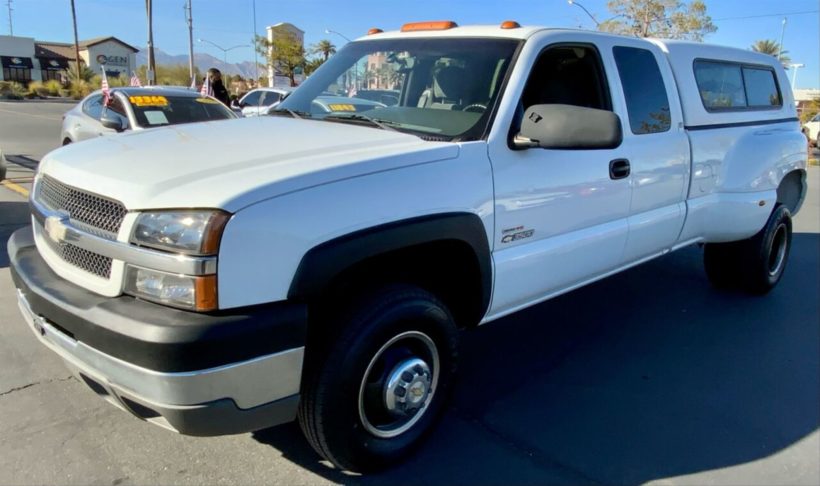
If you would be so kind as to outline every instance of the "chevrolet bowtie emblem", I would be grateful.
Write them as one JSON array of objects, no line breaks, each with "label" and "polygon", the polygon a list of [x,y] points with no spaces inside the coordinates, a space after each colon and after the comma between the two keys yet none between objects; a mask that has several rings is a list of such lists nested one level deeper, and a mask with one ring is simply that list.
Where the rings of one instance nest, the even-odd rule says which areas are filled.
[{"label": "chevrolet bowtie emblem", "polygon": [[65,238],[67,229],[65,224],[68,220],[68,216],[48,216],[45,220],[44,230],[50,239],[57,243],[62,242]]}]

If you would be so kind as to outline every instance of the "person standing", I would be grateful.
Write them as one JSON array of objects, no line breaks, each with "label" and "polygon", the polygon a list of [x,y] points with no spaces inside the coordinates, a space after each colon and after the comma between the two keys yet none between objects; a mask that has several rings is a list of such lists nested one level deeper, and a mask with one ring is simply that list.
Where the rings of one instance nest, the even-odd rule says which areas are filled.
[{"label": "person standing", "polygon": [[227,106],[229,106],[230,102],[228,93],[223,83],[220,70],[216,68],[209,68],[206,75],[209,86],[209,94]]}]

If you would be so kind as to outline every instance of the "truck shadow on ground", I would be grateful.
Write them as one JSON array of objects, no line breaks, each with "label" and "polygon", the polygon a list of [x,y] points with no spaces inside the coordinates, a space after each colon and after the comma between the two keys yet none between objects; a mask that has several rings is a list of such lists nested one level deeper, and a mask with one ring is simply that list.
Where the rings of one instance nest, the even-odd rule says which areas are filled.
[{"label": "truck shadow on ground", "polygon": [[[29,207],[27,202],[16,202],[0,201],[0,268],[6,268],[9,264],[9,259],[7,251],[7,242],[13,232],[29,223]],[[0,190],[7,190],[4,188],[0,188]]]},{"label": "truck shadow on ground", "polygon": [[778,288],[763,298],[710,288],[702,268],[700,248],[689,248],[557,298],[463,335],[461,379],[447,414],[420,451],[398,467],[379,474],[352,477],[329,467],[311,450],[294,424],[256,432],[253,438],[278,450],[283,456],[334,482],[371,484],[570,484],[587,483],[630,484],[738,465],[761,459],[788,447],[816,430],[820,423],[818,305],[820,290],[820,234],[795,234],[789,266]]}]

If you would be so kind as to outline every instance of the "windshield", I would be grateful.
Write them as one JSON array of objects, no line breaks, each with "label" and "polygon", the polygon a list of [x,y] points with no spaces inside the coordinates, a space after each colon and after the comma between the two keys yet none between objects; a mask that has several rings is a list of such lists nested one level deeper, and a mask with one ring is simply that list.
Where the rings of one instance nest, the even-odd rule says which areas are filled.
[{"label": "windshield", "polygon": [[453,38],[419,39],[415,38],[352,42],[333,56],[270,113],[278,115],[286,114],[338,122],[360,123],[413,133],[427,139],[442,140],[463,140],[480,138],[486,129],[492,109],[497,98],[519,42],[514,40]]},{"label": "windshield", "polygon": [[131,95],[128,98],[133,109],[137,123],[143,127],[151,127],[176,124],[180,124],[234,118],[233,113],[220,102],[210,98],[204,97],[175,96],[161,95],[139,96]]}]

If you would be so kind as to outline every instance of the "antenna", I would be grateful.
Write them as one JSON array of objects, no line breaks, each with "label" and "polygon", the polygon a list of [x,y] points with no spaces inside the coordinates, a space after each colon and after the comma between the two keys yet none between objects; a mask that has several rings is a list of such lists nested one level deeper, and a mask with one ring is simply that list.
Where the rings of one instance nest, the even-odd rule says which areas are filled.
[{"label": "antenna", "polygon": [[13,36],[13,30],[12,11],[13,11],[12,4],[12,0],[7,0],[8,15],[9,29],[9,36]]}]

